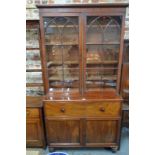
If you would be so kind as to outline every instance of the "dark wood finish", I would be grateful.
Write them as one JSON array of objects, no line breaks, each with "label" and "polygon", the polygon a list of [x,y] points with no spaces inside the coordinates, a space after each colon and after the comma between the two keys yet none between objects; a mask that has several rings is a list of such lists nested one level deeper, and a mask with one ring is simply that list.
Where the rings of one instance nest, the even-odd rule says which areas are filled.
[{"label": "dark wood finish", "polygon": [[124,43],[123,57],[122,72],[121,86],[121,90],[120,91],[125,102],[129,102],[129,41],[127,40],[125,40]]},{"label": "dark wood finish", "polygon": [[119,118],[120,114],[120,109],[121,105],[120,102],[102,102],[94,103],[96,102],[90,103],[88,102],[86,106],[86,115],[90,117],[116,117],[118,116]]},{"label": "dark wood finish", "polygon": [[87,120],[86,123],[86,145],[92,145],[92,146],[96,145],[100,144],[98,145],[103,145],[104,147],[104,143],[115,143],[116,145],[117,141],[117,123],[118,125],[117,121],[113,120]]},{"label": "dark wood finish", "polygon": [[121,93],[123,98],[127,103],[129,99],[129,63],[123,63],[122,72],[122,81],[121,85],[122,83],[121,88]]},{"label": "dark wood finish", "polygon": [[129,127],[129,40],[125,40],[124,43],[123,59],[122,70],[121,88],[120,92],[123,98],[123,107],[122,111],[123,109],[122,114],[122,127]]},{"label": "dark wood finish", "polygon": [[109,8],[113,7],[120,8],[118,7],[122,8],[120,7],[124,8],[129,6],[129,4],[127,3],[102,3],[98,4],[58,4],[46,5],[40,4],[42,5],[37,5],[38,8],[90,8],[88,7],[93,8],[101,8],[105,7],[103,8],[109,7]]},{"label": "dark wood finish", "polygon": [[121,105],[119,101],[117,102],[89,102],[85,103],[81,101],[82,102],[75,102],[73,101],[72,103],[64,102],[55,103],[50,101],[46,101],[46,104],[44,105],[45,109],[46,109],[45,114],[47,117],[54,116],[60,117],[65,116],[72,116],[72,117],[76,116],[83,117],[81,116],[88,117],[108,117],[118,116],[118,118],[121,112],[120,109]]},{"label": "dark wood finish", "polygon": [[26,48],[26,50],[39,50],[41,48]]},{"label": "dark wood finish", "polygon": [[26,87],[34,87],[39,86],[43,86],[43,83],[26,83]]},{"label": "dark wood finish", "polygon": [[41,147],[45,148],[46,144],[45,141],[45,137],[43,121],[42,108],[42,101],[43,97],[29,97],[31,96],[27,97],[27,102],[26,107],[27,105],[26,112],[26,146],[29,147]]},{"label": "dark wood finish", "polygon": [[47,140],[48,144],[52,144],[53,146],[57,144],[62,145],[66,144],[67,145],[80,145],[80,120],[76,119],[67,120],[59,119],[47,119],[47,124],[46,124],[48,136],[47,135]]},{"label": "dark wood finish", "polygon": [[123,110],[122,119],[122,127],[126,127],[129,128],[129,110]]},{"label": "dark wood finish", "polygon": [[72,103],[62,102],[54,104],[54,103],[49,102],[45,104],[45,109],[46,109],[45,113],[46,117],[51,116],[59,116],[57,117],[61,116],[59,117],[64,116],[79,116],[79,117],[84,115],[85,114],[85,110],[83,105],[84,104],[80,103],[75,104],[74,102]]},{"label": "dark wood finish", "polygon": [[39,118],[39,109],[37,108],[26,108],[26,117],[29,118],[33,117],[34,118]]},{"label": "dark wood finish", "polygon": [[120,46],[119,57],[119,68],[118,72],[117,85],[117,91],[119,94],[120,88],[120,83],[121,75],[121,71],[122,67],[121,69],[122,65],[123,53],[123,48],[124,34],[124,29],[123,29],[125,26],[125,15],[123,15],[122,18],[122,28],[123,26],[121,33],[121,41],[119,42],[121,42]]},{"label": "dark wood finish", "polygon": [[119,147],[120,134],[121,106],[121,97],[120,99],[105,101],[102,97],[102,101],[95,102],[95,99],[91,98],[84,101],[80,100],[62,101],[57,101],[45,100],[44,103],[45,122],[46,124],[47,140],[48,146],[52,148],[59,147],[115,147]]},{"label": "dark wood finish", "polygon": [[[80,54],[79,52],[80,60],[80,65],[79,63],[80,69],[80,78],[79,82],[80,82],[79,90],[82,95],[85,93],[85,89],[86,75],[85,76],[86,70],[86,20],[87,16],[121,16],[122,20],[121,27],[121,36],[120,43],[118,45],[120,44],[119,57],[118,63],[117,80],[117,93],[119,93],[120,89],[120,81],[121,73],[123,50],[123,38],[124,34],[125,14],[125,7],[127,4],[110,5],[99,4],[101,5],[87,5],[91,8],[91,6],[94,7],[92,12],[92,9],[86,8],[88,6],[86,5],[79,5],[79,7],[75,5],[71,5],[75,7],[74,9],[69,7],[70,5],[51,5],[52,6],[46,5],[48,6],[42,5],[38,5],[39,9],[40,16],[40,20],[41,40],[41,55],[42,59],[43,75],[45,92],[46,95],[49,91],[49,85],[48,76],[46,55],[45,42],[45,36],[43,18],[47,16],[48,17],[63,17],[67,16],[74,17],[74,16],[79,17],[79,48]],[[58,6],[62,9],[59,10]],[[106,5],[107,6],[109,7],[107,9]],[[95,6],[97,7],[96,9]]]},{"label": "dark wood finish", "polygon": [[35,108],[40,107],[40,108],[43,107],[43,102],[42,102],[44,98],[43,96],[26,96],[26,107],[29,108],[37,107]]},{"label": "dark wood finish", "polygon": [[26,146],[29,147],[41,147],[43,146],[41,132],[42,134],[41,130],[41,126],[40,121],[39,119],[30,118],[32,119],[28,118],[27,117],[26,124]]},{"label": "dark wood finish", "polygon": [[[110,147],[116,150],[119,148],[120,140],[121,117],[122,105],[122,99],[120,95],[120,86],[123,52],[123,39],[124,35],[125,13],[128,4],[120,3],[115,4],[90,4],[84,5],[80,4],[52,5],[38,5],[40,17],[41,51],[44,86],[46,95],[44,101],[44,109],[47,141],[49,148],[64,147]],[[76,23],[78,30],[78,47],[79,61],[72,63],[68,61],[64,64],[64,51],[58,50],[52,55],[48,56],[47,52],[53,52],[54,44],[58,47],[66,48],[73,45],[74,42],[69,44],[66,40],[62,41],[57,32],[53,32],[56,27],[50,23],[53,19],[52,17],[59,17],[59,22],[58,27],[62,28],[64,23],[62,21],[67,18],[69,20],[74,18],[75,21],[78,17],[78,24]],[[108,20],[111,16],[118,21],[120,30],[117,34],[119,35],[119,40],[115,39],[110,39],[101,43],[96,41],[98,38],[88,41],[87,33],[87,29],[89,25],[89,17],[97,17],[99,16],[103,16],[105,21]],[[89,61],[87,58],[88,46],[93,46],[119,46],[118,50],[115,48],[118,57],[117,60],[110,59],[99,61]],[[70,68],[73,65],[78,65],[79,73],[79,84],[78,89],[75,89],[78,84],[70,83],[71,85],[65,87],[65,82],[64,69],[63,71],[63,80],[55,76],[57,69],[50,73],[49,71],[61,65],[63,65],[63,70],[68,64]],[[94,72],[99,67],[105,68],[105,66],[116,68],[115,74],[108,70],[103,76],[105,76],[102,80],[115,81],[112,85],[116,86],[102,89],[104,86],[97,87],[95,82],[100,81],[95,77],[97,73],[94,73],[94,77],[87,78],[88,74],[87,68],[94,66]],[[59,59],[57,60],[52,60],[56,53],[57,52],[62,52],[62,55],[57,55],[62,58],[62,64]],[[92,82],[90,87],[86,87],[90,80]],[[52,28],[52,32],[51,30],[46,31],[46,28]],[[48,61],[51,65],[49,70]],[[62,87],[60,82],[64,83]],[[56,41],[53,42],[54,36]],[[106,74],[111,75],[109,78]],[[103,74],[101,70],[99,74]],[[115,24],[110,27],[116,26]],[[54,90],[56,88],[62,88],[58,89]],[[72,24],[69,25],[71,28]],[[77,47],[76,40],[75,42]]]},{"label": "dark wood finish", "polygon": [[45,39],[44,36],[43,19],[44,18],[40,18],[40,35],[41,41],[40,39],[41,42],[40,47],[41,51],[41,55],[42,69],[43,78],[44,84],[44,89],[45,95],[47,93],[49,86],[47,76],[46,60],[46,58],[45,49],[43,45],[45,44],[44,39]]},{"label": "dark wood finish", "polygon": [[39,21],[40,20],[26,20],[26,25],[28,26],[32,26],[35,27],[33,26],[38,27]]},{"label": "dark wood finish", "polygon": [[43,70],[41,69],[26,69],[26,72],[41,72]]}]

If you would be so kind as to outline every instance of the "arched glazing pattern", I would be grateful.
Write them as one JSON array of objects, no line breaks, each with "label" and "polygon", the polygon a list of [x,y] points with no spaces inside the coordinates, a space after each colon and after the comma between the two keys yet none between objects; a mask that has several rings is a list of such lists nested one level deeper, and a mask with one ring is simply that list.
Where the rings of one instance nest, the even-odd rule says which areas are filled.
[{"label": "arched glazing pattern", "polygon": [[95,43],[99,44],[106,43],[119,43],[120,41],[120,37],[121,25],[120,21],[121,21],[119,17],[110,17],[100,16],[98,17],[88,17],[87,22],[87,43]]},{"label": "arched glazing pattern", "polygon": [[78,47],[79,39],[79,32],[78,17],[49,17],[45,18],[44,19],[44,23],[45,41],[46,51],[47,61],[48,75],[50,90],[56,89],[63,90],[75,89],[75,90],[79,89],[79,45]]},{"label": "arched glazing pattern", "polygon": [[87,27],[86,48],[86,90],[102,89],[106,87],[111,88],[116,87],[117,74],[118,70],[118,59],[121,34],[121,18],[116,16],[115,17],[111,16],[89,16],[91,17],[87,17]]}]

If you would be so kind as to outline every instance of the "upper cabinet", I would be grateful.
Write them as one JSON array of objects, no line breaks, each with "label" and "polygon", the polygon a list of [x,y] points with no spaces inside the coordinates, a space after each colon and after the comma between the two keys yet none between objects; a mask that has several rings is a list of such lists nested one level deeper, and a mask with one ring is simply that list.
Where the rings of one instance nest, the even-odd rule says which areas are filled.
[{"label": "upper cabinet", "polygon": [[88,92],[101,92],[106,89],[110,90],[116,90],[116,93],[119,93],[120,89],[120,80],[122,59],[123,41],[124,34],[125,12],[127,4],[117,4],[83,5],[73,5],[39,5],[40,19],[41,41],[41,46],[44,83],[46,93],[50,92],[75,93],[82,95]]}]

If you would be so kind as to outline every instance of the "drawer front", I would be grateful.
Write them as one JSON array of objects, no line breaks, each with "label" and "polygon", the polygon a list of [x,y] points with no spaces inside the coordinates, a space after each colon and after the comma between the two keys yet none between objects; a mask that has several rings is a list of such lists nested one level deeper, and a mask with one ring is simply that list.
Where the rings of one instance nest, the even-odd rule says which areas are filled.
[{"label": "drawer front", "polygon": [[99,102],[97,103],[87,103],[86,106],[86,114],[89,118],[89,116],[92,117],[96,117],[100,116],[98,117],[106,116],[111,117],[116,116],[120,116],[121,112],[121,103],[119,102]]},{"label": "drawer front", "polygon": [[84,116],[85,112],[85,108],[84,108],[85,106],[81,103],[45,103],[45,107],[44,105],[45,111],[45,115],[48,116]]},{"label": "drawer front", "polygon": [[39,118],[39,109],[37,108],[26,108],[26,117],[29,118],[33,117],[38,118]]}]

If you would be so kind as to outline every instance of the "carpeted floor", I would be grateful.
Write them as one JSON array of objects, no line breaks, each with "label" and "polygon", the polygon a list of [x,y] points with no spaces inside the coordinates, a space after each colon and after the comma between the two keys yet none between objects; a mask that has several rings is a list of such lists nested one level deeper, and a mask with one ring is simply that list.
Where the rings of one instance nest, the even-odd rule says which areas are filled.
[{"label": "carpeted floor", "polygon": [[41,150],[37,150],[33,149],[35,150],[29,149],[26,150],[26,155],[41,155],[42,150],[40,149]]},{"label": "carpeted floor", "polygon": [[[111,150],[103,149],[82,149],[74,150],[70,149],[62,150],[56,150],[54,151],[59,151],[68,153],[70,155],[129,155],[129,130],[127,128],[123,128],[122,130],[121,143],[120,150],[115,153],[111,153],[113,152]],[[26,155],[46,155],[50,152],[48,152],[48,147],[46,150],[42,149],[33,149],[27,148]]]}]

